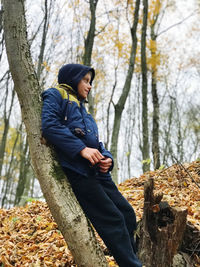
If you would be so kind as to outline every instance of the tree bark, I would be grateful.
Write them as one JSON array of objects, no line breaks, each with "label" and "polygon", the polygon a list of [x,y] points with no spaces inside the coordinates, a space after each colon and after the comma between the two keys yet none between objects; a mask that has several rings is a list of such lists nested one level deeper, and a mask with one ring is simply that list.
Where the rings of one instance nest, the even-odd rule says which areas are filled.
[{"label": "tree bark", "polygon": [[123,88],[122,93],[116,105],[114,105],[115,112],[114,117],[114,122],[111,141],[111,152],[113,156],[115,164],[114,168],[112,172],[113,179],[117,184],[118,180],[118,169],[117,154],[118,140],[119,134],[122,115],[127,98],[131,87],[131,83],[135,64],[136,51],[137,47],[137,34],[136,36],[138,22],[139,12],[140,0],[137,0],[135,6],[134,18],[132,27],[131,28],[132,45],[130,54],[129,67],[127,73],[125,82]]},{"label": "tree bark", "polygon": [[172,126],[173,117],[174,109],[174,100],[171,96],[170,99],[168,115],[168,120],[166,129],[164,131],[165,136],[164,137],[164,141],[163,156],[163,164],[166,165],[167,165],[168,160],[171,154],[173,154],[172,150],[172,146],[170,138],[171,134]]},{"label": "tree bark", "polygon": [[160,156],[159,135],[159,101],[157,89],[157,67],[158,69],[157,60],[157,55],[158,57],[157,50],[157,42],[156,44],[157,35],[155,32],[155,26],[158,19],[160,13],[156,13],[158,14],[155,14],[152,20],[152,22],[150,26],[151,32],[151,40],[153,44],[153,45],[150,50],[151,54],[151,60],[152,64],[151,69],[151,90],[152,94],[153,110],[153,117],[152,138],[152,147],[153,159],[154,169],[158,169],[160,166]]},{"label": "tree bark", "polygon": [[19,137],[19,131],[17,128],[17,134],[13,145],[12,150],[10,157],[9,166],[7,172],[6,171],[5,176],[6,180],[4,186],[2,188],[2,196],[3,194],[1,206],[7,208],[8,208],[9,200],[9,196],[11,191],[12,183],[12,175],[14,167],[13,166],[15,162],[14,160],[15,152],[17,144]]},{"label": "tree bark", "polygon": [[3,18],[3,10],[1,8],[0,13],[0,34],[3,28],[2,26],[3,22],[2,24]]},{"label": "tree bark", "polygon": [[154,168],[155,170],[159,168],[160,166],[160,155],[159,136],[159,102],[157,88],[157,84],[155,71],[152,71],[152,85],[151,83],[152,88],[152,92],[153,108],[153,119],[152,138],[152,146],[153,160]]},{"label": "tree bark", "polygon": [[142,27],[141,46],[141,62],[142,82],[142,129],[143,143],[142,147],[143,167],[143,172],[149,171],[150,169],[150,165],[148,162],[149,157],[150,159],[149,152],[149,141],[148,120],[148,102],[147,98],[148,94],[147,70],[146,53],[146,34],[147,30],[148,12],[148,0],[143,0],[143,23]]},{"label": "tree bark", "polygon": [[4,128],[2,137],[0,147],[0,177],[2,173],[3,161],[4,163],[4,157],[6,145],[7,139],[9,128],[10,122],[10,118],[13,106],[14,99],[15,95],[15,92],[13,88],[11,99],[11,102],[10,107],[7,115],[7,109],[6,111],[8,96],[8,88],[9,78],[7,78],[6,87],[7,87],[6,90],[4,106]]},{"label": "tree bark", "polygon": [[196,256],[200,257],[200,230],[195,226],[192,223],[188,222],[187,223],[186,228],[184,234],[183,241],[181,247],[181,251],[190,255],[191,258],[193,258]]},{"label": "tree bark", "polygon": [[[18,184],[16,189],[14,205],[18,205],[22,200],[22,196],[24,196],[24,190],[27,183],[27,178],[28,172],[30,165],[29,154],[28,147],[28,143],[26,138],[25,143],[24,142],[22,134],[21,133],[20,148],[20,156],[19,177]],[[22,129],[21,130],[22,132]]]},{"label": "tree bark", "polygon": [[[91,61],[92,53],[94,42],[95,35],[96,21],[96,9],[98,1],[99,0],[91,0],[89,1],[90,5],[90,10],[91,14],[90,27],[86,38],[84,44],[85,52],[84,50],[83,60],[83,64],[89,66],[91,65]],[[88,96],[89,110],[90,114],[94,117],[94,99],[91,92],[90,93]]]},{"label": "tree bark", "polygon": [[3,32],[3,22],[2,24],[3,20],[3,10],[1,7],[0,12],[0,61],[1,61],[3,53],[4,45],[4,36],[2,32]]},{"label": "tree bark", "polygon": [[92,267],[107,266],[107,262],[94,236],[93,230],[89,226],[88,222],[73,193],[69,184],[66,179],[51,150],[40,142],[41,114],[40,88],[38,82],[33,66],[30,54],[30,49],[27,40],[25,15],[24,6],[24,1],[20,0],[3,0],[4,14],[4,28],[6,44],[7,54],[10,68],[19,100],[22,112],[22,117],[26,127],[32,162],[36,175],[38,178],[44,195],[52,214],[68,245],[71,251],[75,261],[78,266]]},{"label": "tree bark", "polygon": [[187,210],[183,210],[172,208],[169,206],[167,202],[161,202],[162,195],[155,195],[154,197],[153,191],[154,183],[153,179],[149,179],[146,183],[144,187],[144,209],[143,216],[140,229],[139,252],[139,257],[146,267],[150,267],[154,266],[159,267],[171,267],[173,262],[173,258],[181,244],[186,225]]},{"label": "tree bark", "polygon": [[46,43],[46,39],[49,27],[49,25],[48,18],[49,20],[48,13],[49,13],[48,10],[48,0],[45,0],[44,7],[44,21],[42,37],[40,49],[40,52],[38,58],[37,73],[37,77],[40,82],[40,78],[42,71],[43,68],[42,65],[44,58],[44,54]]}]

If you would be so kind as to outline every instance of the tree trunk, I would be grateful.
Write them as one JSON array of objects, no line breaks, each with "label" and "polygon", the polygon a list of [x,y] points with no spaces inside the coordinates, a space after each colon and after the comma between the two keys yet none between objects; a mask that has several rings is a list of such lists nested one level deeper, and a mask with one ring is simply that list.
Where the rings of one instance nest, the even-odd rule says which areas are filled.
[{"label": "tree trunk", "polygon": [[3,17],[3,10],[1,8],[0,13],[0,34],[2,30],[3,29],[2,25]]},{"label": "tree trunk", "polygon": [[3,28],[3,22],[2,24],[3,20],[3,10],[1,6],[0,13],[0,62],[1,60],[3,55],[4,43],[4,35],[2,34]]},{"label": "tree trunk", "polygon": [[8,201],[9,197],[9,193],[12,185],[12,173],[14,168],[13,166],[15,162],[14,161],[15,151],[17,144],[19,136],[19,132],[17,129],[17,135],[15,139],[15,141],[13,145],[12,150],[10,157],[9,166],[7,172],[5,174],[5,178],[6,180],[4,186],[2,188],[2,198],[1,207],[7,208],[9,207],[4,204],[9,204]]},{"label": "tree trunk", "polygon": [[49,25],[48,18],[49,20],[48,13],[49,13],[48,10],[48,0],[45,0],[44,7],[44,23],[43,28],[42,39],[40,48],[40,52],[38,58],[37,73],[37,77],[40,82],[40,78],[42,71],[43,67],[42,65],[44,58],[44,54],[46,43],[46,39],[49,27]]},{"label": "tree trunk", "polygon": [[159,136],[159,102],[157,90],[157,84],[155,71],[152,71],[152,85],[151,83],[152,88],[152,92],[153,108],[153,120],[152,139],[152,146],[153,160],[154,168],[155,170],[159,168],[160,166],[160,155]]},{"label": "tree trunk", "polygon": [[113,102],[113,98],[117,83],[117,73],[118,65],[120,64],[117,64],[115,68],[115,78],[114,83],[112,88],[111,97],[110,97],[107,109],[106,127],[107,131],[106,136],[105,147],[108,151],[109,148],[110,138],[110,122],[109,124],[110,118],[110,111],[111,105]]},{"label": "tree trunk", "polygon": [[140,0],[137,0],[135,4],[135,8],[133,25],[131,29],[132,45],[130,55],[129,66],[124,86],[123,87],[122,93],[119,99],[117,104],[114,106],[115,110],[114,118],[114,122],[111,141],[111,152],[113,156],[115,164],[114,168],[112,172],[113,179],[117,184],[118,180],[118,167],[117,156],[118,140],[119,134],[122,115],[127,98],[131,87],[131,83],[135,64],[136,51],[137,47],[137,37],[136,35],[138,22],[139,12]]},{"label": "tree trunk", "polygon": [[10,195],[9,193],[12,186],[12,175],[14,167],[13,166],[15,162],[14,160],[15,152],[19,136],[19,131],[17,128],[17,135],[14,142],[12,149],[12,151],[10,157],[9,166],[7,172],[6,171],[5,176],[6,180],[4,186],[2,188],[2,201],[1,206],[7,208],[8,208],[8,204],[10,204],[8,200],[9,200]]},{"label": "tree trunk", "polygon": [[26,165],[24,170],[25,180],[24,178],[23,192],[19,192],[22,193],[19,198],[19,196],[18,195],[19,200],[16,199],[16,201],[20,201],[14,204],[20,206],[24,206],[26,204],[29,197],[33,198],[34,197],[32,193],[32,185],[31,183],[32,179],[35,180],[35,177],[33,173],[32,168],[30,168],[30,153],[28,153],[26,161]]},{"label": "tree trunk", "polygon": [[200,258],[200,230],[194,225],[190,222],[187,222],[186,228],[184,234],[183,241],[181,247],[181,251],[185,253],[189,254],[189,255],[191,259],[196,257]]},{"label": "tree trunk", "polygon": [[28,164],[30,163],[29,158],[28,145],[27,138],[24,145],[24,142],[23,137],[21,133],[20,147],[21,145],[20,154],[20,159],[19,174],[19,178],[17,187],[15,197],[14,205],[18,205],[21,200],[22,196],[24,196],[24,192],[25,186],[27,183],[27,178],[28,170],[30,165]]},{"label": "tree trunk", "polygon": [[171,154],[173,154],[172,150],[172,146],[170,138],[171,134],[172,126],[173,117],[174,109],[174,100],[171,96],[170,99],[169,109],[168,116],[168,120],[166,129],[164,131],[165,136],[164,137],[164,141],[163,156],[163,164],[166,165],[167,165],[168,160]]},{"label": "tree trunk", "polygon": [[[93,47],[95,35],[96,19],[96,9],[98,1],[99,0],[90,0],[90,10],[91,14],[90,27],[86,38],[84,44],[85,45],[84,48],[85,49],[83,57],[83,64],[89,66],[91,65],[91,60]],[[92,92],[90,92],[90,94],[88,96],[89,110],[90,114],[94,117],[94,97],[92,96]]]},{"label": "tree trunk", "polygon": [[143,167],[143,172],[149,171],[150,167],[148,160],[150,158],[149,153],[149,141],[148,120],[148,102],[147,98],[148,94],[147,71],[146,54],[146,36],[148,16],[148,0],[143,0],[143,23],[142,27],[141,46],[141,62],[142,82],[142,129],[143,143],[142,147]]},{"label": "tree trunk", "polygon": [[152,64],[151,69],[151,89],[152,93],[153,111],[153,117],[152,138],[152,147],[153,159],[154,169],[158,169],[160,166],[160,156],[159,135],[159,102],[157,88],[157,55],[157,44],[156,42],[157,36],[155,32],[155,26],[158,19],[159,13],[157,13],[150,26],[151,30],[151,35],[152,47],[150,48],[151,54],[151,60]]},{"label": "tree trunk", "polygon": [[14,99],[15,95],[15,92],[13,88],[11,99],[11,102],[9,110],[7,115],[7,109],[6,111],[8,96],[8,88],[9,78],[7,78],[7,85],[5,97],[4,110],[4,128],[2,137],[0,147],[0,177],[2,173],[3,161],[4,163],[4,157],[6,145],[7,139],[9,128],[10,122],[10,118],[13,106]]},{"label": "tree trunk", "polygon": [[145,184],[144,189],[144,206],[143,219],[142,217],[139,245],[139,257],[146,267],[150,267],[154,266],[159,267],[171,267],[173,262],[173,258],[181,244],[186,225],[187,210],[183,210],[172,208],[169,206],[167,202],[161,202],[162,195],[155,195],[154,197],[153,191],[154,183],[153,179],[149,179]]},{"label": "tree trunk", "polygon": [[55,160],[51,150],[40,142],[41,114],[40,88],[36,76],[31,59],[29,46],[27,40],[25,15],[24,6],[24,1],[8,0],[3,0],[4,12],[4,28],[6,44],[7,54],[10,68],[19,100],[22,112],[22,117],[26,127],[32,162],[36,175],[38,178],[44,195],[52,214],[68,245],[71,251],[75,261],[78,266],[92,267],[107,266],[107,262],[99,245],[94,237],[94,233],[82,211],[61,168]]}]

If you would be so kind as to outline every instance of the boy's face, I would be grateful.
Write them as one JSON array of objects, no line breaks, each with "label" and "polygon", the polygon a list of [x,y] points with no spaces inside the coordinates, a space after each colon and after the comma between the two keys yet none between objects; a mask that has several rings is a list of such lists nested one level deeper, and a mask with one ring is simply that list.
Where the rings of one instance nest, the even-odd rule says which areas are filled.
[{"label": "boy's face", "polygon": [[83,100],[87,98],[88,94],[90,91],[92,87],[90,84],[91,78],[91,74],[89,73],[87,73],[80,81],[78,84],[78,95],[81,100]]}]

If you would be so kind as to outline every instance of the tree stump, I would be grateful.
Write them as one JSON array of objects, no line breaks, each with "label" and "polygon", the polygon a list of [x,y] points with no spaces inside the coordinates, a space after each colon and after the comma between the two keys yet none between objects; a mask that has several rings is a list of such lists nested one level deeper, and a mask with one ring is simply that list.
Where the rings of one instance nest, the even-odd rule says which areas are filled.
[{"label": "tree stump", "polygon": [[187,222],[186,227],[183,238],[183,241],[181,247],[181,252],[186,253],[187,253],[190,258],[192,259],[196,259],[199,265],[196,266],[200,266],[200,230],[194,225],[190,222]]},{"label": "tree stump", "polygon": [[144,208],[143,217],[141,223],[139,242],[139,257],[140,259],[146,267],[168,267],[172,266],[174,256],[177,252],[177,250],[181,244],[186,225],[187,210],[182,210],[178,208],[171,208],[167,202],[161,201],[164,194],[156,195],[154,197],[153,191],[154,185],[154,181],[151,177],[144,185]]}]

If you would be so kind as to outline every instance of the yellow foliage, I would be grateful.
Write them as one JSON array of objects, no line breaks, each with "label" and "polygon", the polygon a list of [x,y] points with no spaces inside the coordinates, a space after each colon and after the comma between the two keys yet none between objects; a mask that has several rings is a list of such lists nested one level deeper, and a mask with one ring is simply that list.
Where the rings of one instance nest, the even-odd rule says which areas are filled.
[{"label": "yellow foliage", "polygon": [[147,60],[148,65],[149,65],[151,70],[154,71],[156,71],[158,67],[160,64],[160,54],[156,54],[154,55]]},{"label": "yellow foliage", "polygon": [[117,266],[115,261],[110,261],[109,264],[109,266],[115,267],[118,266],[118,264]]},{"label": "yellow foliage", "polygon": [[152,0],[149,5],[149,9],[148,16],[150,23],[151,26],[155,21],[155,18],[159,15],[163,2],[162,2],[159,0]]},{"label": "yellow foliage", "polygon": [[[101,54],[101,57],[102,61],[104,61],[104,59],[102,56],[102,54],[107,54],[111,57],[121,60],[120,64],[127,64],[129,59],[130,49],[130,44],[131,40],[130,33],[122,32],[118,29],[115,28],[114,24],[109,24],[103,32],[103,34],[99,34],[96,43],[97,41],[97,48],[93,53],[93,58],[95,58],[98,62]],[[98,27],[99,31],[100,30],[105,27],[103,25]],[[123,27],[123,25],[121,25],[121,30]]]},{"label": "yellow foliage", "polygon": [[2,119],[0,119],[0,137],[2,140],[2,136],[4,128],[4,124]]},{"label": "yellow foliage", "polygon": [[129,6],[129,10],[130,14],[134,14],[135,5],[135,1],[131,0],[128,0],[127,3]]},{"label": "yellow foliage", "polygon": [[157,45],[156,41],[151,39],[150,42],[150,49],[152,53],[156,53],[157,51]]},{"label": "yellow foliage", "polygon": [[50,67],[45,60],[42,65],[43,65],[43,66],[46,70],[48,73],[50,71]]},{"label": "yellow foliage", "polygon": [[74,6],[75,8],[75,6],[79,6],[80,4],[80,0],[73,0],[72,2],[68,4],[68,7],[71,8]]},{"label": "yellow foliage", "polygon": [[147,43],[147,47],[150,51],[150,55],[148,59],[147,60],[147,64],[148,64],[151,71],[156,71],[158,67],[159,66],[161,61],[160,57],[160,53],[157,50],[157,44],[156,40],[150,40],[148,44]]},{"label": "yellow foliage", "polygon": [[14,145],[17,135],[17,130],[14,128],[10,128],[9,131],[9,135],[7,140],[5,152],[9,155],[12,153],[12,149]]}]

